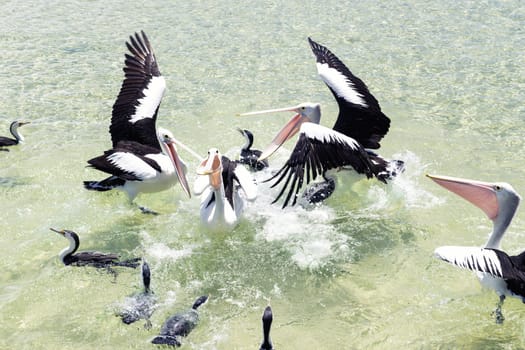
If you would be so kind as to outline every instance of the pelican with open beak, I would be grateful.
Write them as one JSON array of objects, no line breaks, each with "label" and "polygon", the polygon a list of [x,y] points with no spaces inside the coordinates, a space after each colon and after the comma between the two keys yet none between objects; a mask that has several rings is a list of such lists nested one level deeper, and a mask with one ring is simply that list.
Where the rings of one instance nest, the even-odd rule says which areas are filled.
[{"label": "pelican with open beak", "polygon": [[249,171],[244,167],[220,154],[219,150],[215,148],[211,148],[208,152],[208,156],[200,165],[197,169],[198,177],[194,185],[194,193],[201,196],[200,212],[201,220],[205,226],[217,231],[233,229],[238,222],[245,206],[245,200],[253,201],[257,195],[257,188],[254,180]]},{"label": "pelican with open beak", "polygon": [[351,169],[370,178],[374,177],[383,182],[388,181],[404,170],[404,162],[396,160],[390,161],[383,158],[372,150],[380,148],[380,141],[389,130],[390,120],[382,111],[376,98],[372,95],[363,81],[357,77],[327,48],[309,39],[309,44],[315,56],[318,73],[333,94],[339,106],[339,114],[333,129],[319,125],[321,117],[321,109],[319,103],[303,103],[294,107],[282,108],[239,114],[245,116],[267,113],[294,112],[294,116],[279,132],[268,147],[262,152],[259,161],[271,156],[284,142],[299,132],[299,137],[287,162],[270,180],[276,179],[272,187],[284,181],[283,187],[274,202],[278,200],[287,190],[283,208],[292,200],[292,206],[296,203],[298,193],[304,184],[308,183],[319,175],[323,176],[325,181],[306,191],[304,195],[309,203],[315,203],[328,198],[335,189],[335,181],[327,172],[333,169]]},{"label": "pelican with open beak", "polygon": [[260,161],[267,159],[288,140],[298,133],[303,123],[307,122],[319,124],[321,115],[320,106],[318,103],[302,103],[302,104],[292,107],[281,108],[250,112],[239,114],[241,116],[247,116],[265,114],[284,112],[294,112],[295,114],[276,135],[269,146],[264,149],[258,159]]},{"label": "pelican with open beak", "polygon": [[494,313],[497,323],[502,323],[504,319],[501,309],[506,296],[518,297],[525,303],[525,250],[517,255],[511,256],[500,250],[501,240],[512,220],[520,203],[521,198],[509,183],[492,183],[446,176],[426,175],[441,186],[465,199],[482,210],[493,223],[493,229],[484,247],[452,246],[446,246],[438,247],[435,251],[435,257],[460,267],[475,271],[482,285],[495,291],[499,297],[499,303]]}]

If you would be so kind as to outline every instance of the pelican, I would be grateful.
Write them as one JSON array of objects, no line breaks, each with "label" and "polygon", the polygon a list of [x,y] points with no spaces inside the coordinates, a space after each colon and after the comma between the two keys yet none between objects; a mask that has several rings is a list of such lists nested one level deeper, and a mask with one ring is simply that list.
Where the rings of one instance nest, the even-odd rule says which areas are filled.
[{"label": "pelican", "polygon": [[291,107],[244,113],[240,115],[250,115],[280,112],[294,112],[295,116],[283,127],[259,158],[259,162],[269,157],[285,142],[299,132],[299,137],[289,158],[283,167],[267,181],[276,180],[273,187],[285,180],[283,187],[274,202],[278,201],[288,188],[288,193],[284,201],[283,208],[287,206],[293,196],[292,206],[296,204],[297,196],[303,185],[306,171],[306,185],[320,174],[326,181],[316,185],[315,191],[307,191],[307,200],[313,204],[329,197],[335,189],[335,183],[328,171],[336,169],[352,169],[368,178],[374,177],[385,183],[404,169],[404,163],[400,161],[387,161],[371,150],[379,148],[381,139],[389,130],[390,120],[381,110],[378,102],[368,89],[364,82],[354,75],[330,50],[308,38],[312,50],[317,60],[317,68],[319,75],[332,92],[339,106],[339,114],[333,129],[319,125],[321,117],[321,104],[308,102]]},{"label": "pelican", "polygon": [[242,146],[239,161],[239,163],[244,164],[248,166],[250,170],[255,171],[260,171],[269,166],[267,159],[260,161],[258,159],[262,153],[260,150],[252,149],[251,148],[253,145],[254,137],[252,132],[246,129],[241,129],[239,128],[237,129],[245,139],[245,144]]},{"label": "pelican", "polygon": [[[179,156],[175,144],[188,148],[175,139],[172,133],[164,128],[156,127],[157,114],[166,85],[164,77],[160,73],[158,65],[150,43],[145,33],[141,32],[142,37],[136,33],[126,44],[131,54],[125,54],[125,78],[113,107],[110,131],[112,142],[112,148],[100,156],[89,160],[88,164],[96,169],[111,174],[108,178],[98,181],[84,181],[84,187],[89,190],[106,191],[116,188],[126,192],[131,203],[139,193],[149,193],[167,190],[179,182],[186,194],[191,197],[188,183],[186,177],[186,165]],[[139,207],[143,212],[155,214],[155,212],[145,208]]]},{"label": "pelican", "polygon": [[443,187],[457,194],[482,210],[493,223],[493,229],[484,247],[452,246],[446,246],[438,247],[434,252],[436,257],[459,267],[476,271],[482,286],[493,290],[499,295],[499,302],[494,312],[496,323],[502,323],[504,319],[501,309],[504,301],[507,296],[519,298],[525,303],[525,251],[517,255],[511,256],[499,249],[504,234],[511,222],[519,205],[521,198],[509,183],[491,183],[445,176],[427,175],[431,179]]},{"label": "pelican", "polygon": [[260,350],[274,350],[272,342],[270,338],[270,331],[273,318],[273,315],[272,310],[270,306],[267,306],[264,311],[262,318],[263,328],[263,341],[260,347]]},{"label": "pelican", "polygon": [[9,127],[10,132],[14,138],[15,139],[12,138],[0,136],[0,150],[5,151],[9,151],[9,149],[1,148],[16,145],[24,141],[23,135],[19,132],[18,128],[22,126],[30,123],[31,122],[17,121],[13,121],[10,125],[10,129]]},{"label": "pelican", "polygon": [[[226,157],[221,155],[218,149],[212,147],[208,152],[208,156],[200,165],[197,170],[198,177],[194,185],[194,193],[201,196],[200,213],[201,220],[207,227],[217,230],[232,229],[237,223],[245,206],[244,199],[252,201],[257,197],[257,188],[254,180],[247,169],[230,160]],[[242,196],[239,190],[242,190]]]},{"label": "pelican", "polygon": [[65,237],[69,242],[69,246],[62,250],[59,255],[60,259],[64,265],[85,266],[91,266],[99,268],[108,268],[114,266],[118,266],[135,268],[139,266],[140,258],[136,258],[120,261],[118,254],[110,253],[103,253],[95,251],[87,251],[77,252],[80,244],[79,236],[75,232],[68,230],[59,230],[52,228],[49,229]]}]

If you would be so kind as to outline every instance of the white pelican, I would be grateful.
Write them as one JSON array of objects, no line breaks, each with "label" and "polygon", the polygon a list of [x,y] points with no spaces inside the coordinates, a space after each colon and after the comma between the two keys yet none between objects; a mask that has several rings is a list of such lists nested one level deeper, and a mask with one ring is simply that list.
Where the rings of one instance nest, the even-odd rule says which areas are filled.
[{"label": "white pelican", "polygon": [[[125,78],[122,84],[120,92],[113,106],[110,130],[113,147],[102,155],[87,161],[91,166],[101,171],[111,174],[111,176],[100,181],[84,181],[84,187],[90,190],[105,191],[117,188],[125,191],[131,203],[140,192],[157,192],[169,189],[175,184],[179,182],[189,197],[191,196],[186,176],[186,166],[179,156],[174,143],[184,146],[174,139],[173,134],[168,130],[156,127],[156,120],[159,107],[165,88],[165,79],[160,73],[157,62],[149,41],[143,31],[141,36],[136,33],[126,44],[132,55],[125,54]],[[156,213],[147,209],[140,207],[146,213]]]},{"label": "white pelican", "polygon": [[507,183],[492,183],[444,176],[426,175],[443,187],[459,195],[481,209],[493,223],[493,229],[484,247],[445,246],[437,248],[435,252],[436,257],[462,268],[476,271],[482,285],[495,291],[500,298],[495,314],[497,323],[502,323],[504,319],[501,309],[506,296],[518,297],[525,303],[525,251],[512,257],[500,250],[501,240],[506,230],[512,221],[521,199],[518,193]]},{"label": "white pelican", "polygon": [[139,265],[140,258],[134,258],[122,261],[119,260],[119,255],[112,253],[103,253],[95,251],[87,251],[77,252],[80,242],[78,235],[74,232],[69,230],[59,230],[51,228],[51,230],[58,233],[69,240],[69,246],[62,250],[59,255],[60,259],[64,265],[85,266],[91,266],[99,268],[109,268],[112,266],[119,266],[135,268]]},{"label": "white pelican", "polygon": [[378,102],[368,89],[364,82],[352,74],[348,68],[331,52],[325,47],[308,38],[311,48],[317,59],[317,69],[320,76],[332,92],[339,106],[339,114],[333,129],[320,126],[321,110],[319,103],[303,103],[293,107],[245,113],[240,115],[251,115],[287,111],[297,113],[281,130],[259,158],[263,160],[270,156],[286,141],[299,132],[299,138],[287,162],[270,180],[278,178],[272,186],[273,187],[285,180],[281,191],[274,202],[282,196],[289,186],[288,194],[283,205],[284,209],[293,196],[292,206],[296,203],[298,192],[302,188],[306,172],[306,185],[320,175],[324,177],[326,183],[318,184],[316,190],[307,192],[308,201],[314,203],[325,199],[332,194],[336,182],[326,173],[333,169],[352,169],[368,178],[375,177],[385,183],[404,169],[404,163],[400,161],[388,161],[369,149],[379,149],[381,139],[389,131],[390,120],[381,110]]},{"label": "white pelican", "polygon": [[[236,225],[244,208],[244,198],[251,201],[255,199],[257,195],[257,188],[254,180],[249,171],[243,166],[238,166],[238,163],[231,161],[226,157],[221,155],[216,148],[211,148],[208,152],[208,157],[201,164],[197,170],[198,177],[194,185],[194,193],[201,196],[200,212],[201,220],[206,226],[215,230],[231,229]],[[244,196],[241,195],[240,190],[242,190]]]},{"label": "white pelican", "polygon": [[5,151],[9,151],[9,149],[1,148],[4,147],[16,145],[24,141],[24,137],[23,136],[18,130],[18,128],[22,126],[31,123],[29,122],[17,121],[13,121],[10,125],[10,129],[9,127],[10,132],[14,138],[14,139],[7,137],[0,136],[0,150]]},{"label": "white pelican", "polygon": [[237,129],[245,139],[245,144],[242,146],[239,161],[239,163],[244,164],[248,166],[250,170],[255,171],[260,171],[269,166],[267,159],[260,161],[257,159],[262,155],[262,151],[256,149],[252,149],[254,138],[253,133],[246,129],[241,129],[239,128]]}]

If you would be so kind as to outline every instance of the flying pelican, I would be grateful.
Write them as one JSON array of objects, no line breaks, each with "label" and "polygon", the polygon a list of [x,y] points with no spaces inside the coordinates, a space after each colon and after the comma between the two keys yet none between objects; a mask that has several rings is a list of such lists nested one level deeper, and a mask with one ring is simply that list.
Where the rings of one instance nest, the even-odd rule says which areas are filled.
[{"label": "flying pelican", "polygon": [[19,144],[19,143],[24,141],[24,137],[23,136],[18,130],[18,128],[22,126],[31,123],[29,122],[17,121],[13,121],[10,125],[10,132],[14,138],[14,139],[7,137],[0,136],[0,150],[5,151],[9,151],[9,149],[1,148],[4,147],[11,146]]},{"label": "flying pelican", "polygon": [[273,319],[273,315],[272,310],[270,306],[267,306],[264,311],[262,318],[263,328],[263,341],[260,347],[260,350],[274,350],[273,345],[270,336],[270,332],[271,326]]},{"label": "flying pelican", "polygon": [[518,297],[525,303],[525,251],[512,257],[500,250],[500,243],[506,230],[512,221],[521,199],[520,195],[507,183],[493,183],[436,175],[426,175],[443,187],[455,193],[475,205],[483,211],[493,223],[493,229],[484,247],[443,246],[435,250],[436,257],[459,267],[476,271],[482,285],[495,291],[499,297],[499,302],[494,313],[497,323],[502,323],[504,319],[501,309],[506,296]]},{"label": "flying pelican", "polygon": [[49,229],[58,233],[69,240],[69,246],[62,250],[59,255],[60,259],[64,265],[85,266],[91,266],[99,268],[109,268],[113,266],[118,266],[135,268],[139,266],[140,258],[136,258],[120,261],[118,254],[110,253],[103,253],[95,251],[87,251],[77,252],[80,242],[78,235],[74,232],[69,230],[59,230],[53,228]]},{"label": "flying pelican", "polygon": [[[139,193],[145,192],[149,193],[167,190],[179,181],[188,196],[191,197],[188,183],[185,175],[186,171],[186,166],[179,156],[175,144],[186,147],[176,140],[171,132],[165,129],[156,127],[157,114],[165,88],[165,79],[160,73],[156,59],[146,34],[142,31],[142,37],[136,33],[126,44],[131,54],[125,54],[125,77],[118,96],[113,106],[110,130],[113,148],[103,154],[88,161],[91,167],[110,174],[108,178],[98,181],[84,181],[84,187],[89,190],[106,191],[116,188],[126,192],[131,203]],[[148,209],[140,207],[144,213],[156,213]]]},{"label": "flying pelican", "polygon": [[215,148],[211,148],[208,152],[208,157],[203,161],[197,170],[198,177],[194,185],[194,193],[201,196],[200,212],[201,220],[206,226],[215,230],[231,229],[237,224],[245,205],[243,196],[238,191],[242,190],[246,199],[252,201],[257,197],[257,188],[254,180],[249,171],[244,167],[220,154],[219,150]]},{"label": "flying pelican", "polygon": [[181,346],[181,337],[186,337],[197,325],[199,321],[199,315],[197,310],[200,306],[208,301],[208,296],[202,296],[197,298],[192,306],[189,310],[176,314],[168,318],[164,323],[161,328],[160,334],[152,340],[152,344],[163,344],[177,347]]},{"label": "flying pelican", "polygon": [[267,159],[260,161],[258,159],[262,153],[260,150],[252,149],[250,148],[253,146],[254,138],[253,133],[246,129],[241,129],[239,128],[237,129],[245,139],[245,144],[242,146],[239,161],[239,163],[247,165],[251,170],[256,171],[260,171],[269,166]]},{"label": "flying pelican", "polygon": [[312,50],[317,59],[317,69],[320,76],[332,92],[339,106],[339,114],[333,129],[319,125],[321,114],[320,103],[302,103],[294,107],[282,108],[240,114],[250,115],[288,111],[297,113],[281,130],[259,158],[259,162],[269,157],[286,141],[299,132],[299,137],[289,159],[281,169],[267,181],[278,178],[272,186],[273,187],[285,180],[283,187],[274,202],[278,200],[289,187],[283,206],[286,207],[293,195],[292,205],[296,204],[297,195],[303,185],[306,171],[306,185],[320,174],[326,181],[316,185],[315,191],[308,191],[307,201],[314,203],[325,199],[331,195],[335,188],[335,183],[328,171],[334,169],[352,169],[368,178],[374,177],[385,183],[404,169],[404,163],[400,161],[387,161],[371,150],[380,148],[380,141],[389,130],[390,120],[381,110],[378,102],[368,89],[364,82],[354,75],[330,50],[308,38]]}]

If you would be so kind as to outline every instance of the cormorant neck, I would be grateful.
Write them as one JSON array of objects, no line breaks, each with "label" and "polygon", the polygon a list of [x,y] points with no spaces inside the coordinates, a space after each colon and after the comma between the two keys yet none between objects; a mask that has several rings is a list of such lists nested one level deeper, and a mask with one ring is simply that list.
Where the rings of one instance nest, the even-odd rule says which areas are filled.
[{"label": "cormorant neck", "polygon": [[23,142],[24,140],[24,139],[23,135],[20,134],[18,130],[18,124],[15,122],[13,122],[10,126],[10,131],[13,136],[16,140],[18,144],[18,142]]},{"label": "cormorant neck", "polygon": [[60,258],[63,263],[66,263],[66,261],[72,254],[76,252],[79,246],[79,241],[77,236],[76,240],[74,236],[66,236],[66,237],[69,241],[70,245],[64,249],[60,252]]},{"label": "cormorant neck", "polygon": [[244,150],[249,151],[253,144],[253,138],[248,135],[244,135],[245,137],[245,142],[243,146],[242,145],[242,150]]},{"label": "cormorant neck", "polygon": [[263,322],[263,341],[260,347],[260,350],[273,350],[273,345],[270,338],[270,331],[273,318],[272,312],[270,307],[268,306],[264,311],[262,320]]}]

